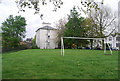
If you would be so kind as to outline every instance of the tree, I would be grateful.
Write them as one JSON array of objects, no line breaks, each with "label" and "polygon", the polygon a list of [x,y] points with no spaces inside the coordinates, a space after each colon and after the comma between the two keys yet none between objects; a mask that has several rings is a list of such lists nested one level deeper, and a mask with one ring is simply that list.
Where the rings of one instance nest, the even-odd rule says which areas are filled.
[{"label": "tree", "polygon": [[[96,10],[91,11],[90,17],[91,17],[95,24],[97,24],[96,28],[98,36],[98,37],[103,38],[107,37],[111,35],[113,35],[111,34],[115,31],[116,27],[115,22],[116,16],[111,12],[110,8],[103,5],[100,5],[100,10],[98,11],[94,11]],[[104,46],[104,40],[102,40],[102,49]]]},{"label": "tree", "polygon": [[[97,27],[98,31],[98,33],[99,37],[106,37],[110,36],[115,29],[115,26],[113,26],[115,21],[116,17],[111,11],[110,8],[106,7],[102,5],[102,6],[99,11],[93,11],[91,17],[93,19],[94,23],[98,25]],[[108,31],[109,30],[109,32],[105,32]]]},{"label": "tree", "polygon": [[[96,26],[93,26],[95,30],[97,36],[96,37],[102,38],[103,37],[107,37],[111,35],[113,35],[111,34],[115,31],[116,25],[114,23],[116,18],[114,14],[111,12],[110,8],[103,5],[104,0],[101,1],[103,2],[97,2],[97,3],[93,1],[91,3],[91,0],[86,0],[86,2],[82,1],[84,2],[81,2],[84,7],[86,7],[86,9],[81,8],[81,10],[85,13],[87,17],[91,19]],[[102,47],[104,47],[104,46],[104,39],[102,43],[103,45]],[[110,32],[107,32],[108,31]]]},{"label": "tree", "polygon": [[60,40],[62,36],[63,38],[65,28],[66,22],[67,24],[67,19],[65,18],[60,19],[59,21],[55,22],[55,26],[56,26],[58,30],[57,39],[58,45],[60,45],[60,41],[62,40]]},{"label": "tree", "polygon": [[[26,6],[27,8],[34,9],[35,10],[35,14],[41,15],[39,16],[42,17],[43,15],[44,14],[40,14],[40,9],[42,4],[43,6],[49,4],[49,3],[53,3],[54,7],[53,11],[57,11],[58,8],[61,8],[61,5],[63,5],[63,0],[16,0],[17,6],[20,12],[21,11],[25,12],[25,10]],[[90,8],[95,8],[97,11],[99,9],[98,6],[97,2],[95,1],[97,0],[93,1],[95,0],[81,0],[81,4],[88,9],[87,10],[88,12]],[[103,0],[102,0],[101,4],[103,4]]]},{"label": "tree", "polygon": [[66,28],[64,34],[64,36],[69,36],[74,37],[72,36],[77,37],[83,36],[83,30],[82,32],[83,28],[81,27],[81,23],[84,19],[85,18],[81,17],[80,16],[76,10],[76,9],[74,6],[73,9],[70,11],[70,15],[68,15],[68,23],[66,24]]},{"label": "tree", "polygon": [[35,14],[41,15],[39,16],[41,17],[44,15],[40,13],[40,9],[42,4],[43,6],[48,4],[49,3],[53,3],[54,7],[53,11],[55,11],[59,8],[60,8],[63,3],[62,0],[16,0],[17,6],[19,10],[20,11],[21,11],[25,12],[25,8],[28,8],[36,10],[35,11],[34,15]]},{"label": "tree", "polygon": [[36,44],[36,35],[35,35],[32,41],[32,49],[34,49],[38,48]]},{"label": "tree", "polygon": [[[96,31],[97,24],[94,24],[93,20],[91,18],[88,18],[84,19],[84,20],[82,24],[82,27],[86,28],[85,29],[85,33],[87,38],[94,38],[98,37],[97,30]],[[91,50],[93,47],[93,39],[90,40],[91,46]]]},{"label": "tree", "polygon": [[[65,28],[64,35],[64,36],[69,37],[86,37],[85,29],[86,28],[82,27],[82,24],[84,20],[84,18],[79,16],[81,15],[79,14],[78,13],[75,7],[72,7],[74,8],[70,11],[70,15],[68,15],[68,21]],[[79,45],[81,41],[81,44],[85,44],[86,43],[87,45],[87,41],[82,40],[78,40],[72,39],[73,40],[69,39],[65,39],[65,41],[68,46],[73,44],[74,43],[78,45],[78,43]]]},{"label": "tree", "polygon": [[[116,25],[115,27],[115,24],[112,24],[115,22],[116,16],[112,13],[110,8],[106,6],[103,5],[104,0],[101,1],[103,2],[96,2],[93,0],[88,0],[84,1],[82,0],[81,3],[84,7],[85,7],[87,8],[83,10],[83,8],[81,8],[84,13],[85,13],[87,17],[91,19],[92,22],[96,25],[95,29],[97,30],[97,33],[99,37],[107,37],[112,34],[112,33],[115,29]],[[110,30],[109,34],[106,34],[106,29],[108,32],[108,29],[112,29]],[[114,25],[114,29],[113,27],[111,28],[111,25]]]},{"label": "tree", "polygon": [[[81,9],[78,7],[80,11],[83,11],[86,14],[89,12],[93,9],[95,10],[98,11],[100,8],[99,8],[99,4],[104,4],[104,0],[101,1],[101,2],[99,2],[95,0],[81,0],[81,4],[82,4],[82,6]],[[98,4],[98,3],[100,3]],[[83,9],[84,8],[84,9]]]},{"label": "tree", "polygon": [[8,47],[13,48],[18,47],[19,43],[22,39],[23,38],[25,37],[25,33],[26,31],[25,27],[26,25],[26,21],[24,17],[18,16],[13,17],[13,15],[10,15],[8,19],[5,19],[7,20],[3,22],[2,25],[1,30],[2,28],[2,36],[3,46],[4,48]]}]

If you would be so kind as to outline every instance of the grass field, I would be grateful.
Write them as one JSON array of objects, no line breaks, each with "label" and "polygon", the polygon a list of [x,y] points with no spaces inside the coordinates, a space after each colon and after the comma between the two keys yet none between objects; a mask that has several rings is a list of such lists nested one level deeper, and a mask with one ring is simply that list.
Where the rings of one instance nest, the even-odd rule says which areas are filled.
[{"label": "grass field", "polygon": [[2,81],[2,54],[0,52],[0,78]]},{"label": "grass field", "polygon": [[104,56],[103,51],[97,50],[78,50],[66,49],[65,51],[65,55],[64,57],[60,55],[60,49],[48,50],[34,49],[30,49],[28,50],[24,50],[16,52],[10,52],[5,54],[4,53],[2,57],[3,63],[3,72],[2,70],[3,79],[117,79],[118,77],[118,53],[117,51],[113,51],[113,55],[105,55]]}]

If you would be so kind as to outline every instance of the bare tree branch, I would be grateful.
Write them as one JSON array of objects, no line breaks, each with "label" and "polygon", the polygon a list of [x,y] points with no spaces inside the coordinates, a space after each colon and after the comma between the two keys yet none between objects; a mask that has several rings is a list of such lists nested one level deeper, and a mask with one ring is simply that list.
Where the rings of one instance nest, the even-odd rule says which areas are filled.
[{"label": "bare tree branch", "polygon": [[107,22],[105,26],[103,26],[104,30],[108,28],[113,22],[116,18],[115,16],[108,24]]},{"label": "bare tree branch", "polygon": [[[116,17],[114,16],[113,15],[108,7],[107,7],[103,5],[102,6],[104,7],[100,7],[102,8],[98,11],[94,10],[91,12],[89,12],[93,15],[91,16],[95,24],[97,24],[97,27],[95,27],[97,31],[97,33],[100,33],[97,35],[102,36],[106,36],[105,32],[104,34],[105,30],[106,30],[110,29],[114,23],[113,22],[115,21]],[[113,33],[115,29],[114,30],[110,30],[110,33],[108,34],[112,34]],[[109,14],[108,15],[108,13],[109,13]]]}]

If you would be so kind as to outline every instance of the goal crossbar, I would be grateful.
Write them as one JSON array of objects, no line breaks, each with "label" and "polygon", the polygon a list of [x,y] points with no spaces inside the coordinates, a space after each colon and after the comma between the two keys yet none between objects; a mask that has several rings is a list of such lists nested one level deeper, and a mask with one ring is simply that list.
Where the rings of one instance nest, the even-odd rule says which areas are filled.
[{"label": "goal crossbar", "polygon": [[[64,56],[64,38],[67,39],[82,39],[95,40],[104,40],[105,42],[105,38],[89,38],[77,37],[61,37],[61,55]],[[112,56],[112,50],[107,42],[105,43],[104,44],[104,54],[106,54],[106,44],[107,44],[111,53]]]},{"label": "goal crossbar", "polygon": [[104,40],[104,38],[88,38],[76,37],[61,37],[63,38],[74,39],[88,39],[99,40],[97,39],[101,40]]}]

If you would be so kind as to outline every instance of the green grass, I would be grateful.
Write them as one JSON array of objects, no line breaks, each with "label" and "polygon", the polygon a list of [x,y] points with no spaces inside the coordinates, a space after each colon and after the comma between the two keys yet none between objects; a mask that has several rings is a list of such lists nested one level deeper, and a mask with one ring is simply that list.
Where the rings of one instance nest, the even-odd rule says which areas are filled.
[{"label": "green grass", "polygon": [[2,54],[0,52],[0,80],[2,80]]},{"label": "green grass", "polygon": [[2,58],[3,62],[3,79],[117,79],[118,77],[118,56],[117,51],[113,51],[113,55],[105,55],[104,56],[103,51],[97,50],[78,50],[66,49],[65,51],[65,55],[64,57],[60,55],[60,49],[48,50],[34,49],[30,49],[28,50],[24,50],[16,52],[12,52],[4,54],[3,54]]}]

